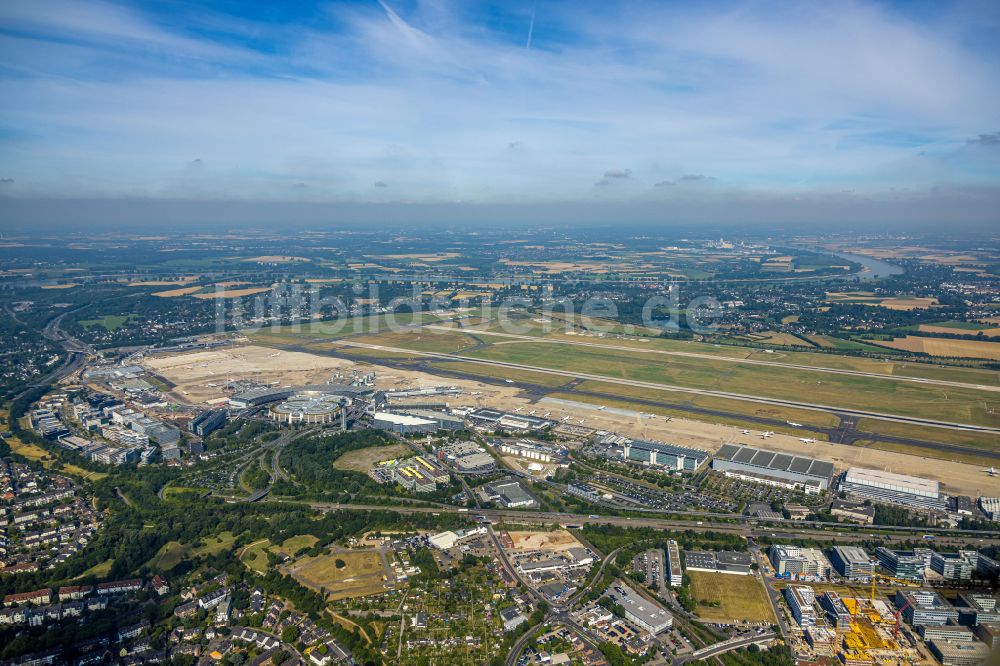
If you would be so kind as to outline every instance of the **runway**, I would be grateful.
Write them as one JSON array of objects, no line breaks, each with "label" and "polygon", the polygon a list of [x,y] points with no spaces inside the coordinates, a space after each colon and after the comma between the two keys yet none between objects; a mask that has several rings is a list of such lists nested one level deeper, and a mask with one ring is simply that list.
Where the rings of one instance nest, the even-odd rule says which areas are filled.
[{"label": "runway", "polygon": [[642,381],[621,379],[597,374],[554,369],[536,366],[444,353],[424,351],[358,342],[354,340],[332,339],[322,341],[328,344],[423,357],[459,361],[576,379],[590,380],[633,387],[645,388],[667,392],[673,392],[741,400],[767,405],[787,407],[834,413],[856,417],[872,418],[908,424],[977,432],[1000,434],[1000,428],[979,425],[902,416],[878,412],[848,408],[838,406],[762,397],[739,393],[682,387]]}]

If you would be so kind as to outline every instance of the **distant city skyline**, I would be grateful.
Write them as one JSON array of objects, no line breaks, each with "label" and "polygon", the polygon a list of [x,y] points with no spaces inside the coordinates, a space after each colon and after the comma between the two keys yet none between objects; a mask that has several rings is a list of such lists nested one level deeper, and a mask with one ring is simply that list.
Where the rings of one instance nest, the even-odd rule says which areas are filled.
[{"label": "distant city skyline", "polygon": [[796,4],[733,1],[703,6],[678,2],[482,2],[386,0],[319,3],[45,1],[0,4],[0,226],[7,229],[31,221],[143,218],[161,224],[182,215],[260,222],[279,217],[296,220],[501,221],[515,217],[558,222],[683,222],[828,224],[989,224],[1000,221],[1000,54],[992,39],[1000,30],[1000,8],[992,2],[849,2]]}]

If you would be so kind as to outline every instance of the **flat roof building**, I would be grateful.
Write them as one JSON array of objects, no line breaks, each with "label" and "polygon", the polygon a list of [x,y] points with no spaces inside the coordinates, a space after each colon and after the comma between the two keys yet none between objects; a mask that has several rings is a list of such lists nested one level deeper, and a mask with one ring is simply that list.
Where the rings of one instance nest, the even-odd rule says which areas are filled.
[{"label": "flat roof building", "polygon": [[384,412],[380,412],[373,415],[373,427],[380,430],[395,432],[402,434],[434,433],[439,429],[437,421],[409,415]]},{"label": "flat roof building", "polygon": [[830,563],[819,549],[785,545],[772,545],[769,551],[769,557],[778,575],[800,580],[828,578],[831,574],[832,568]]},{"label": "flat roof building", "polygon": [[985,644],[980,642],[953,642],[933,640],[928,642],[928,646],[932,652],[944,666],[980,666],[986,663],[992,650]]},{"label": "flat roof building", "polygon": [[852,581],[869,581],[874,574],[875,563],[865,550],[859,547],[853,546],[836,546],[830,552],[830,561],[838,573],[845,578]]},{"label": "flat roof building", "polygon": [[651,441],[634,440],[624,443],[623,456],[626,461],[635,462],[668,469],[675,471],[697,471],[709,457],[707,452],[696,449]]},{"label": "flat roof building", "polygon": [[958,610],[950,605],[936,592],[932,590],[920,589],[922,590],[897,590],[894,601],[897,607],[901,609],[902,617],[913,626],[954,624],[958,623]]},{"label": "flat roof building", "polygon": [[666,552],[667,556],[667,581],[671,587],[677,587],[681,586],[683,577],[679,547],[676,540],[668,540]]},{"label": "flat roof building", "polygon": [[732,444],[726,444],[716,453],[712,464],[712,468],[732,476],[772,485],[785,485],[801,489],[808,493],[813,493],[830,488],[830,479],[834,470],[833,463],[806,457],[770,451]]},{"label": "flat roof building", "polygon": [[839,489],[853,496],[871,499],[875,501],[932,510],[943,510],[944,501],[940,493],[939,482],[927,479],[871,469],[852,467],[840,477]]},{"label": "flat roof building", "polygon": [[813,605],[815,601],[815,595],[812,588],[804,586],[788,586],[784,591],[786,600],[794,618],[800,627],[811,627],[816,625],[817,615]]},{"label": "flat roof building", "polygon": [[505,508],[511,508],[528,507],[536,504],[535,499],[524,490],[517,481],[504,482],[506,483],[492,484],[487,485],[487,491],[491,498],[496,498],[496,501]]},{"label": "flat roof building", "polygon": [[884,547],[878,547],[875,552],[880,565],[894,577],[896,578],[918,582],[923,582],[925,575],[925,571],[927,563],[923,555],[912,551],[908,552],[891,550]]},{"label": "flat roof building", "polygon": [[672,616],[656,604],[642,597],[631,588],[619,580],[612,590],[609,590],[609,597],[623,608],[626,619],[653,635],[658,634],[672,627]]},{"label": "flat roof building", "polygon": [[713,552],[709,551],[686,551],[685,556],[686,570],[704,571],[730,574],[745,575],[751,575],[752,556],[748,553],[742,553],[730,551]]}]

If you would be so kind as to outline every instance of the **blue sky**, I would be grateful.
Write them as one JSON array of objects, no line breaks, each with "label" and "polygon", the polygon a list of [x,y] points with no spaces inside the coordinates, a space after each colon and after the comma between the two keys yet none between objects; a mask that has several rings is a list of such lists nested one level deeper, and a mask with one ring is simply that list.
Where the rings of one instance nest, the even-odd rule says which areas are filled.
[{"label": "blue sky", "polygon": [[979,218],[1000,209],[1000,53],[991,38],[1000,33],[1000,10],[995,2],[948,3],[610,2],[395,0],[344,2],[134,2],[49,0],[0,3],[0,194],[5,200],[128,199],[346,204],[610,207],[732,214],[758,206],[762,217],[782,206],[811,211],[949,210]]}]

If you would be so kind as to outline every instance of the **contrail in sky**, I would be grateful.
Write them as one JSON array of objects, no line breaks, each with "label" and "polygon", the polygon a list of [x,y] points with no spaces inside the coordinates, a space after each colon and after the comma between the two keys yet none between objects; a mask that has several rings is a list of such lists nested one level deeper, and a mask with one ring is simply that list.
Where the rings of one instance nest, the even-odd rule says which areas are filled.
[{"label": "contrail in sky", "polygon": [[534,22],[535,22],[535,16],[537,8],[537,0],[533,6],[529,27],[526,45],[526,49],[530,50],[532,38]]}]

